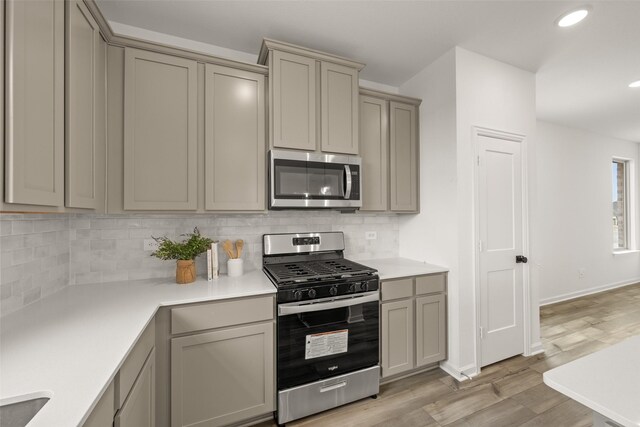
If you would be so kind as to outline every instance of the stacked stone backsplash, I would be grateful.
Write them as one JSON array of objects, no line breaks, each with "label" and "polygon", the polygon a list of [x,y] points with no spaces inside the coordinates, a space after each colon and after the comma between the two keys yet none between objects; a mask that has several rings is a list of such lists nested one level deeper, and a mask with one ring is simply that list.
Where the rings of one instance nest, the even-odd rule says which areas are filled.
[{"label": "stacked stone backsplash", "polygon": [[[151,257],[149,251],[144,251],[144,240],[165,235],[171,238],[190,232],[197,226],[202,234],[220,241],[227,239],[245,239],[245,270],[260,269],[262,260],[262,235],[269,233],[324,231],[344,231],[346,244],[345,255],[351,259],[398,257],[399,248],[398,217],[394,214],[341,214],[337,212],[307,211],[271,211],[267,213],[255,214],[168,215],[156,214],[98,215],[88,214],[50,215],[0,215],[0,249],[2,256],[0,275],[2,298],[1,315],[5,315],[68,285],[79,285],[128,280],[171,277],[175,274],[175,263]],[[206,262],[204,256],[197,259],[198,275],[203,278],[206,272]],[[220,249],[221,272],[226,272],[226,254]],[[377,231],[377,240],[367,240],[364,234],[368,231]]]}]

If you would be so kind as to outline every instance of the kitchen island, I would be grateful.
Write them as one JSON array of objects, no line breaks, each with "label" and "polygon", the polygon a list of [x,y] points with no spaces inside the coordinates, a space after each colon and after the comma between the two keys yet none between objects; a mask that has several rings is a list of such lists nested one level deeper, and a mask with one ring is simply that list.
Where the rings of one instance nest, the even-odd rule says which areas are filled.
[{"label": "kitchen island", "polygon": [[594,427],[615,427],[619,426],[630,427],[640,426],[640,334],[619,343],[546,372],[543,376],[545,384],[593,410],[594,414]]}]

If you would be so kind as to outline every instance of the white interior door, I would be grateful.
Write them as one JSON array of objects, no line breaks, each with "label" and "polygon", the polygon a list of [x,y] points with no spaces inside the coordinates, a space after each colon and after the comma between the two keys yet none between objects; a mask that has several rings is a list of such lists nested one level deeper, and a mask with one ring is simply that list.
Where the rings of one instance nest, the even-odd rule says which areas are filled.
[{"label": "white interior door", "polygon": [[524,352],[523,301],[523,282],[524,264],[516,261],[516,257],[523,254],[523,208],[521,150],[521,142],[478,135],[477,140],[479,145],[478,180],[478,199],[480,298],[480,304],[481,366],[485,366]]}]

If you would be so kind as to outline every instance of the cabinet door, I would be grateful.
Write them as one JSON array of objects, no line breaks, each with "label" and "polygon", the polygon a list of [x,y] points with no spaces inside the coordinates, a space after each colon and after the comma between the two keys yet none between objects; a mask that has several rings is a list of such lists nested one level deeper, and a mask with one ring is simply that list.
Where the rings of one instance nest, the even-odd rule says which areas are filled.
[{"label": "cabinet door", "polygon": [[83,427],[112,427],[114,418],[114,383],[111,382],[83,425]]},{"label": "cabinet door", "polygon": [[272,64],[271,88],[272,142],[273,147],[300,149],[312,151],[316,149],[316,61],[311,58],[279,51],[273,51],[270,60]]},{"label": "cabinet door", "polygon": [[197,206],[197,65],[195,61],[129,48],[125,48],[124,127],[124,210],[195,210]]},{"label": "cabinet door", "polygon": [[264,76],[253,73],[210,64],[206,64],[205,127],[205,192],[205,208],[209,210],[265,210],[265,181],[265,121]]},{"label": "cabinet door", "polygon": [[141,370],[128,396],[115,418],[115,427],[155,427],[155,350],[152,350]]},{"label": "cabinet door", "polygon": [[274,411],[274,371],[273,322],[268,322],[171,339],[171,426],[220,426],[238,422]]},{"label": "cabinet door", "polygon": [[66,207],[101,209],[104,203],[105,161],[106,149],[105,115],[106,93],[106,45],[99,32],[99,27],[82,1],[78,0],[66,1],[66,79],[65,83],[66,95],[65,186],[65,203]]},{"label": "cabinet door", "polygon": [[363,190],[361,211],[384,211],[388,209],[388,110],[387,101],[381,99],[365,96],[360,96],[360,154],[362,158],[362,183]]},{"label": "cabinet door", "polygon": [[442,360],[446,359],[446,327],[445,294],[438,294],[416,298],[416,366],[422,366]]},{"label": "cabinet door", "polygon": [[414,360],[414,324],[413,299],[409,299],[400,301],[381,304],[382,320],[382,330],[381,345],[382,353],[381,357],[382,367],[382,376],[386,377],[410,370],[415,367]]},{"label": "cabinet door", "polygon": [[419,164],[417,110],[416,106],[395,102],[390,102],[390,207],[392,211],[407,212],[418,212],[419,180],[418,168]]},{"label": "cabinet door", "polygon": [[7,0],[6,5],[6,109],[6,160],[5,202],[54,206],[64,206],[64,2],[60,0],[26,1],[17,0]]},{"label": "cabinet door", "polygon": [[323,152],[329,152],[351,154],[358,154],[359,133],[358,124],[359,83],[358,70],[328,62],[321,62],[321,148]]}]

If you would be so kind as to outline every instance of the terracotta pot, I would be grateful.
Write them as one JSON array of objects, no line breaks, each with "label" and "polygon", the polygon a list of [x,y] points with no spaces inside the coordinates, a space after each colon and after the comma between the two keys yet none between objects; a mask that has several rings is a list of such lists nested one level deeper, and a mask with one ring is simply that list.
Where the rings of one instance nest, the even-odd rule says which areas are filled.
[{"label": "terracotta pot", "polygon": [[196,269],[194,260],[177,260],[176,277],[176,282],[179,284],[186,284],[194,282],[196,279]]}]

